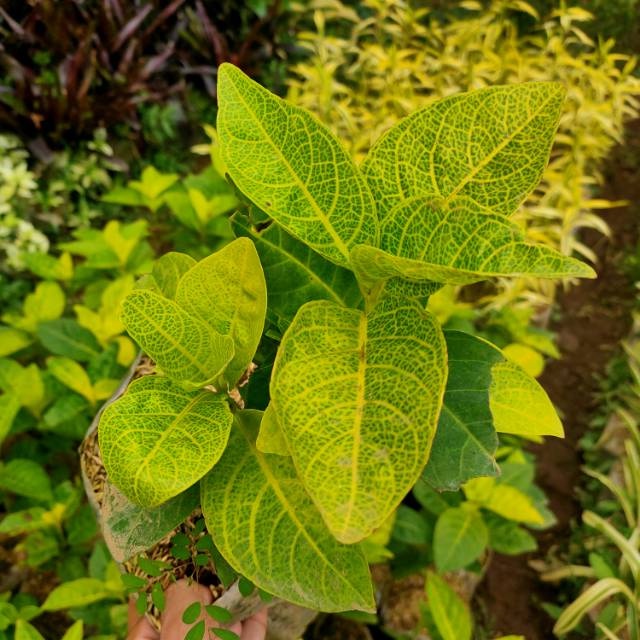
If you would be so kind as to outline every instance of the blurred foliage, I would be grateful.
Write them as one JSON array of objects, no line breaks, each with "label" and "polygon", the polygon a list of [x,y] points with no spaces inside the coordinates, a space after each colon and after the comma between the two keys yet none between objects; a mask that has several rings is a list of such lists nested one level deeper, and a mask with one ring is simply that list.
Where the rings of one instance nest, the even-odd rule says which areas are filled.
[{"label": "blurred foliage", "polygon": [[0,124],[26,140],[42,136],[47,142],[59,146],[74,138],[90,136],[96,128],[126,124],[125,135],[133,135],[140,127],[140,104],[163,104],[171,96],[179,96],[182,109],[190,110],[190,87],[214,97],[217,65],[228,60],[253,72],[277,74],[280,51],[276,41],[279,24],[280,0],[247,0],[241,3],[226,0],[213,6],[201,0],[132,0],[70,0],[66,2],[51,0],[9,0],[0,5]]},{"label": "blurred foliage", "polygon": [[[613,40],[592,40],[583,29],[593,17],[581,7],[556,8],[548,18],[542,19],[532,6],[522,0],[494,0],[486,5],[473,1],[448,2],[431,9],[403,0],[365,0],[356,7],[338,0],[311,0],[310,4],[298,5],[299,44],[308,55],[291,69],[289,99],[317,113],[342,139],[351,141],[351,152],[360,160],[374,141],[400,118],[442,96],[491,85],[538,80],[561,81],[567,88],[567,97],[553,153],[539,186],[514,218],[527,229],[528,238],[595,261],[594,253],[580,241],[579,230],[589,227],[608,234],[608,228],[596,212],[620,204],[597,197],[602,180],[601,166],[612,146],[622,140],[625,120],[638,115],[640,81],[633,75],[636,59],[614,52]],[[519,299],[533,304],[548,303],[554,293],[553,284],[521,280],[499,283],[498,289],[487,296],[484,302],[499,307]]]}]

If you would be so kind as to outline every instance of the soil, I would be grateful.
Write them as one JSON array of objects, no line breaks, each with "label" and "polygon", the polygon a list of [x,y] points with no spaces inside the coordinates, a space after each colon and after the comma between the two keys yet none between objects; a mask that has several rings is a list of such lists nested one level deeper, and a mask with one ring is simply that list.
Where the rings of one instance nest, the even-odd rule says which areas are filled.
[{"label": "soil", "polygon": [[557,333],[561,359],[549,363],[540,381],[563,417],[566,439],[548,438],[542,445],[530,446],[537,459],[537,481],[549,498],[551,507],[557,519],[557,525],[537,535],[540,550],[534,553],[515,557],[496,555],[478,592],[477,602],[480,615],[495,635],[520,634],[528,640],[551,640],[553,621],[538,605],[543,602],[557,602],[555,585],[542,583],[530,565],[531,560],[543,560],[552,548],[561,548],[568,542],[572,522],[578,521],[581,511],[575,490],[580,483],[582,458],[579,443],[597,409],[598,378],[605,376],[607,366],[631,328],[631,315],[636,296],[634,284],[624,272],[623,261],[635,251],[638,243],[638,222],[640,211],[640,158],[636,150],[640,149],[640,121],[634,121],[628,128],[624,146],[615,149],[608,163],[602,196],[614,200],[628,200],[630,205],[604,212],[603,217],[611,228],[611,239],[594,232],[586,232],[582,240],[595,251],[599,259],[596,280],[584,281],[561,294],[558,301],[559,319],[550,326]]}]

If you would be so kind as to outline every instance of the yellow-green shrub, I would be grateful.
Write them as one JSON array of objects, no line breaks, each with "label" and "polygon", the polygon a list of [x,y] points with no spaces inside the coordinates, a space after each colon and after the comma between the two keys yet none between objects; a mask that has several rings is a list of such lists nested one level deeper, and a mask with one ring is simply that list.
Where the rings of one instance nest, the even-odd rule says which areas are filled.
[{"label": "yellow-green shrub", "polygon": [[[309,0],[303,9],[307,16],[312,8],[314,28],[299,31],[298,42],[309,55],[290,70],[289,99],[310,109],[336,130],[342,140],[349,141],[355,158],[362,158],[374,140],[401,117],[439,97],[491,85],[538,80],[553,80],[565,83],[568,93],[552,158],[539,186],[523,206],[516,219],[525,227],[530,238],[570,253],[574,251],[590,259],[596,259],[591,250],[579,241],[578,230],[587,226],[608,234],[607,226],[596,212],[617,204],[598,197],[602,163],[613,145],[622,139],[624,120],[638,115],[640,80],[632,75],[636,60],[615,52],[613,40],[593,42],[579,26],[593,17],[580,7],[561,7],[543,21],[529,4],[520,0],[494,0],[487,5],[473,1],[447,3],[447,20],[438,20],[426,8],[415,8],[406,0],[362,0],[358,10],[337,0]],[[535,302],[547,302],[553,294],[552,285],[522,281],[500,284],[498,295],[492,298],[492,304],[500,306],[517,298]],[[534,28],[520,34],[514,18],[519,11],[536,19]]]}]

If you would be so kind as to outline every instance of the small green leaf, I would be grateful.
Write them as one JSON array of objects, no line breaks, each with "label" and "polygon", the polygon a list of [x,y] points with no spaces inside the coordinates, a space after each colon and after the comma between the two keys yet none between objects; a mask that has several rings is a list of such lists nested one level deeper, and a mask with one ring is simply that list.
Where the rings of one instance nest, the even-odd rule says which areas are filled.
[{"label": "small green leaf", "polygon": [[42,606],[42,611],[57,611],[70,608],[81,607],[109,598],[117,597],[119,595],[107,589],[105,583],[100,580],[92,578],[82,578],[64,583],[54,589],[49,595]]},{"label": "small green leaf", "polygon": [[206,610],[210,617],[221,623],[226,624],[232,621],[233,617],[229,610],[223,607],[215,605],[207,605]]},{"label": "small green leaf", "polygon": [[14,394],[8,393],[0,396],[0,446],[9,433],[14,420],[20,408],[20,403]]},{"label": "small green leaf", "polygon": [[252,227],[247,219],[236,214],[231,221],[236,234],[250,238],[254,241],[264,270],[269,300],[267,314],[271,321],[283,331],[290,324],[298,310],[306,301],[326,299],[346,307],[358,307],[361,302],[361,295],[353,273],[327,260],[303,243],[288,234],[278,224],[273,223],[259,230]]},{"label": "small green leaf", "polygon": [[0,326],[0,357],[10,355],[30,345],[32,341],[31,337],[26,332],[12,327]]},{"label": "small green leaf", "polygon": [[232,416],[226,398],[207,391],[186,392],[166,378],[158,376],[146,376],[132,383],[126,394],[107,408],[102,415],[99,425],[99,441],[104,464],[110,479],[130,500],[147,508],[152,508],[179,494],[195,483],[215,465],[225,449],[232,421]]},{"label": "small green leaf", "polygon": [[400,505],[397,512],[394,524],[393,533],[393,539],[411,545],[425,545],[429,543],[432,532],[430,524],[423,514],[405,505]]},{"label": "small green leaf", "polygon": [[18,362],[7,358],[0,358],[0,387],[6,394],[10,395],[24,407],[28,408],[34,415],[39,416],[45,402],[45,390],[41,372],[37,365],[33,363],[26,367],[22,367]]},{"label": "small green leaf", "polygon": [[248,198],[292,234],[331,261],[342,266],[349,265],[349,249],[356,244],[377,243],[378,231],[375,202],[364,179],[345,150],[330,132],[305,110],[292,105],[275,96],[230,64],[222,64],[218,71],[218,93],[219,107],[217,127],[224,162],[233,181]]},{"label": "small green leaf", "polygon": [[507,555],[517,555],[535,550],[537,547],[536,539],[527,531],[515,522],[511,521],[490,513],[488,513],[483,517],[489,532],[489,544],[490,548],[500,553]]},{"label": "small green leaf", "polygon": [[490,209],[502,215],[511,215],[538,183],[547,162],[566,91],[560,83],[536,82],[493,87],[447,97],[437,101],[405,118],[377,141],[363,163],[362,170],[368,181],[379,207],[380,220],[384,221],[394,206],[404,199],[419,196],[424,200],[450,200],[457,196],[468,196],[482,209]]},{"label": "small green leaf", "polygon": [[446,348],[440,327],[431,314],[410,301],[403,302],[385,297],[368,315],[324,301],[312,302],[301,308],[282,340],[271,377],[271,402],[301,480],[336,539],[348,544],[362,540],[382,524],[416,482],[427,461],[442,400],[446,376]]},{"label": "small green leaf", "polygon": [[265,411],[261,420],[260,429],[256,443],[257,449],[263,453],[289,456],[290,454],[283,434],[278,422],[277,416],[271,403]]},{"label": "small green leaf", "polygon": [[151,599],[153,604],[160,612],[164,612],[166,604],[166,599],[164,591],[160,583],[155,583],[152,588],[151,593]]},{"label": "small green leaf", "polygon": [[191,316],[209,325],[214,332],[232,339],[235,352],[224,373],[224,378],[229,387],[233,388],[251,362],[262,336],[267,303],[265,282],[260,260],[252,241],[246,238],[239,238],[222,249],[199,262],[183,275],[178,284],[175,297],[176,303]]},{"label": "small green leaf", "polygon": [[467,606],[452,588],[436,573],[428,572],[426,589],[427,597],[427,603],[435,624],[443,640],[472,640],[472,620],[470,612]]},{"label": "small green leaf", "polygon": [[539,383],[518,365],[511,362],[502,362],[494,365],[491,371],[492,380],[490,390],[490,405],[495,427],[498,432],[527,436],[550,436],[564,437],[564,430],[556,411],[546,393]]},{"label": "small green leaf", "polygon": [[252,595],[255,590],[255,586],[253,582],[244,576],[240,576],[238,583],[238,588],[242,596],[246,598]]},{"label": "small green leaf", "polygon": [[480,556],[487,546],[489,539],[488,532],[481,515],[477,509],[460,507],[448,509],[439,516],[434,532],[433,548],[435,563],[439,572],[452,571],[466,567]]},{"label": "small green leaf", "polygon": [[202,507],[208,529],[213,536],[216,546],[234,569],[268,592],[302,606],[325,611],[339,611],[347,609],[372,609],[373,601],[371,582],[364,557],[358,547],[342,545],[333,538],[297,479],[296,473],[289,457],[264,455],[254,447],[262,413],[254,411],[243,411],[235,414],[235,422],[227,449],[220,461],[202,482]]},{"label": "small green leaf", "polygon": [[234,632],[229,630],[214,628],[212,630],[213,634],[222,640],[240,640],[240,637]]},{"label": "small green leaf", "polygon": [[43,501],[50,501],[53,497],[51,487],[51,481],[48,474],[42,466],[34,461],[26,459],[13,459],[0,467],[0,488],[15,494],[37,499]]},{"label": "small green leaf", "polygon": [[201,620],[190,629],[185,636],[183,640],[204,640],[205,628],[205,621]]},{"label": "small green leaf", "polygon": [[155,282],[164,296],[170,299],[174,299],[179,281],[182,276],[198,262],[186,254],[175,252],[170,252],[160,257],[154,264],[152,271],[152,276]]},{"label": "small green leaf", "polygon": [[83,640],[84,624],[82,620],[78,620],[67,630],[61,640]]},{"label": "small green leaf", "polygon": [[147,584],[147,580],[140,576],[134,574],[130,574],[126,573],[126,574],[121,575],[121,580],[125,587],[130,590],[137,590],[145,588]]},{"label": "small green leaf", "polygon": [[200,319],[190,315],[173,301],[147,290],[135,290],[126,297],[123,303],[122,319],[129,333],[156,362],[165,374],[188,388],[198,388],[217,382],[234,355],[234,345],[232,339],[217,332]]},{"label": "small green leaf", "polygon": [[137,560],[139,568],[143,571],[148,575],[152,577],[159,577],[163,572],[166,569],[170,566],[165,562],[150,559],[140,556]]},{"label": "small green leaf", "polygon": [[202,605],[200,602],[194,602],[187,607],[184,611],[182,615],[182,621],[186,624],[192,624],[196,622],[201,615]]},{"label": "small green leaf", "polygon": [[41,282],[36,287],[34,292],[26,297],[23,306],[24,322],[22,328],[32,332],[35,331],[39,323],[59,318],[63,313],[66,299],[63,291],[57,283],[53,282]]},{"label": "small green leaf", "polygon": [[52,375],[66,386],[82,396],[91,404],[95,404],[96,398],[93,386],[85,369],[75,361],[70,358],[61,356],[47,357],[47,365],[48,369]]},{"label": "small green leaf", "polygon": [[93,334],[74,320],[70,318],[61,318],[38,324],[37,336],[43,346],[53,354],[66,357],[86,363],[100,354],[101,348]]},{"label": "small green leaf", "polygon": [[44,640],[44,638],[38,631],[38,630],[29,623],[19,618],[16,622],[14,640]]}]

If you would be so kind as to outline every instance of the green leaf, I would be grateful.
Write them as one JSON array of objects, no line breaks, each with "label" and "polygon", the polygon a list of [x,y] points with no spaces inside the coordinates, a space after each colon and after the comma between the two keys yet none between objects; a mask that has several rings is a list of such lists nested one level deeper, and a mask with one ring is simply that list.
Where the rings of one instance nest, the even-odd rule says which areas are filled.
[{"label": "green leaf", "polygon": [[70,358],[61,356],[47,357],[47,367],[51,374],[63,384],[85,398],[89,403],[94,404],[96,400],[96,396],[93,386],[85,369],[79,364]]},{"label": "green leaf", "polygon": [[130,181],[128,186],[142,194],[146,198],[152,201],[156,199],[179,180],[178,174],[164,174],[159,172],[152,166],[146,166],[142,173],[140,181]]},{"label": "green leaf", "polygon": [[427,461],[442,400],[447,371],[445,342],[439,326],[431,314],[413,303],[385,297],[369,315],[324,301],[312,302],[301,308],[282,340],[271,379],[271,400],[300,478],[333,534],[342,542],[351,543],[361,540],[381,525],[415,483]]},{"label": "green leaf", "polygon": [[118,594],[108,589],[103,581],[92,578],[81,578],[61,584],[51,592],[41,607],[43,611],[57,611],[70,608],[81,607],[109,598],[118,597]]},{"label": "green leaf", "polygon": [[103,535],[110,552],[116,562],[122,563],[136,555],[149,549],[177,527],[199,504],[199,488],[195,486],[183,492],[154,509],[145,509],[127,499],[108,479],[105,484],[101,510]]},{"label": "green leaf", "polygon": [[48,501],[52,499],[51,481],[45,469],[39,464],[31,460],[25,459],[13,459],[0,467],[0,488],[15,494],[44,501]]},{"label": "green leaf", "polygon": [[10,355],[30,345],[32,340],[26,332],[12,327],[0,326],[0,357]]},{"label": "green leaf", "polygon": [[28,269],[33,273],[43,279],[48,280],[70,280],[73,276],[73,262],[70,254],[66,251],[57,258],[49,254],[37,253],[23,253],[23,259]]},{"label": "green leaf", "polygon": [[231,612],[226,608],[215,605],[207,605],[206,608],[207,613],[214,619],[219,622],[225,624],[230,623],[233,619]]},{"label": "green leaf", "polygon": [[535,550],[537,546],[536,540],[530,533],[514,522],[500,517],[490,513],[484,515],[484,520],[489,532],[489,544],[490,548],[500,553],[507,555],[517,555]]},{"label": "green leaf", "polygon": [[67,630],[61,640],[83,640],[84,624],[82,620],[78,620]]},{"label": "green leaf", "polygon": [[17,397],[12,393],[6,393],[0,396],[0,446],[9,433],[14,420],[20,408],[21,404]]},{"label": "green leaf", "polygon": [[436,567],[440,572],[457,570],[465,567],[478,558],[484,552],[489,540],[488,532],[478,509],[462,507],[448,509],[440,515],[436,523],[434,534],[433,548]]},{"label": "green leaf", "polygon": [[492,366],[505,360],[500,351],[488,342],[465,333],[452,331],[444,333],[447,344],[449,370],[444,400],[430,456],[422,478],[438,490],[457,490],[461,484],[474,477],[486,475],[497,475],[498,469],[494,456],[498,443],[489,403],[489,390],[492,383]]},{"label": "green leaf", "polygon": [[122,318],[129,333],[154,360],[165,374],[186,387],[193,388],[200,388],[208,384],[216,383],[227,365],[233,357],[234,349],[233,341],[227,336],[219,334],[203,321],[190,315],[174,302],[148,290],[134,290],[124,299]]},{"label": "green leaf", "polygon": [[100,354],[101,348],[93,334],[74,320],[69,318],[61,318],[39,324],[37,330],[37,336],[44,347],[54,354],[67,357],[82,362],[87,362]]},{"label": "green leaf", "polygon": [[427,603],[435,624],[443,640],[472,640],[472,619],[468,607],[452,588],[439,576],[432,572],[428,572],[426,589],[427,597]]},{"label": "green leaf", "polygon": [[257,449],[263,453],[290,456],[287,444],[278,421],[276,413],[271,403],[265,411],[262,418],[256,444]]},{"label": "green leaf", "polygon": [[393,539],[400,542],[411,545],[425,545],[429,543],[431,537],[432,531],[430,524],[423,514],[405,505],[400,505],[396,514],[393,531]]},{"label": "green leaf", "polygon": [[307,111],[291,105],[270,93],[231,64],[222,64],[218,71],[218,91],[219,107],[217,126],[223,159],[234,182],[247,197],[288,231],[328,259],[342,266],[349,265],[349,249],[356,244],[377,244],[378,230],[375,202],[364,179],[348,154],[334,136]]},{"label": "green leaf", "polygon": [[202,606],[202,602],[194,602],[187,607],[184,611],[182,615],[182,621],[186,624],[193,624],[197,621],[201,614]]},{"label": "green leaf", "polygon": [[16,622],[14,640],[44,640],[44,638],[38,631],[38,630],[29,623],[19,618]]},{"label": "green leaf", "polygon": [[494,365],[491,371],[492,380],[490,390],[490,405],[495,427],[498,432],[527,436],[550,436],[564,437],[563,427],[555,409],[545,391],[537,381],[516,364],[511,362],[504,362]]},{"label": "green leaf", "polygon": [[48,408],[43,417],[45,425],[50,428],[55,429],[67,422],[73,421],[78,422],[79,417],[89,406],[85,398],[74,393],[72,394],[65,394],[60,397]]},{"label": "green leaf", "polygon": [[251,238],[254,242],[264,270],[268,294],[267,317],[283,331],[290,324],[299,308],[306,302],[313,300],[328,300],[346,307],[359,307],[361,302],[361,295],[353,273],[327,260],[304,244],[285,232],[278,224],[273,223],[262,229],[257,230],[249,224],[247,219],[236,214],[231,221],[235,234]]},{"label": "green leaf", "polygon": [[0,523],[0,534],[4,534],[11,536],[28,533],[42,529],[51,526],[51,522],[48,518],[48,513],[43,507],[33,507],[25,510],[9,513],[4,517]]},{"label": "green leaf", "polygon": [[176,294],[178,283],[181,277],[196,264],[196,260],[185,254],[177,252],[169,252],[158,259],[154,264],[152,271],[152,276],[155,282],[164,296],[170,299],[174,299]]},{"label": "green leaf", "polygon": [[266,285],[259,257],[252,241],[246,238],[238,238],[219,251],[202,260],[184,274],[178,285],[175,298],[176,303],[191,316],[209,325],[214,332],[232,339],[235,352],[224,373],[224,379],[232,389],[251,362],[262,336],[267,303]]},{"label": "green leaf", "polygon": [[25,299],[23,307],[23,311],[25,318],[25,328],[34,332],[38,324],[45,321],[57,319],[62,315],[65,305],[65,296],[63,291],[57,283],[53,282],[41,282],[37,286],[33,294],[28,295]]},{"label": "green leaf", "polygon": [[99,423],[99,439],[102,458],[110,480],[133,502],[147,508],[155,507],[184,491],[205,475],[217,463],[225,448],[233,419],[226,398],[207,391],[186,392],[167,379],[157,376],[146,376],[132,383],[124,396],[106,408]]},{"label": "green leaf", "polygon": [[532,499],[522,491],[512,486],[501,483],[494,478],[476,478],[466,483],[463,487],[467,500],[471,501],[512,521],[541,525],[545,523],[545,518]]},{"label": "green leaf", "polygon": [[489,209],[501,215],[511,215],[538,183],[548,159],[566,90],[558,83],[537,82],[494,87],[446,97],[414,113],[389,130],[372,148],[362,166],[379,208],[380,218],[383,222],[394,206],[404,199],[419,196],[424,200],[450,200],[458,196],[466,196],[474,201],[479,209]]},{"label": "green leaf", "polygon": [[22,367],[19,363],[7,358],[0,358],[0,388],[7,394],[11,395],[24,407],[28,408],[34,415],[39,416],[45,402],[45,391],[41,373],[37,365],[33,363],[26,367]]},{"label": "green leaf", "polygon": [[214,635],[222,640],[240,640],[240,637],[234,632],[226,629],[214,628],[212,631]]},{"label": "green leaf", "polygon": [[591,267],[573,258],[568,257],[548,247],[525,242],[523,232],[515,225],[501,216],[477,211],[473,202],[459,199],[447,205],[416,198],[403,202],[394,209],[381,226],[381,248],[359,245],[352,250],[351,257],[356,272],[366,284],[396,276],[415,281],[433,281],[448,284],[467,284],[494,277],[511,277],[526,276],[542,278],[581,277],[592,278],[596,275]]},{"label": "green leaf", "polygon": [[202,482],[202,507],[206,522],[218,549],[233,568],[270,593],[299,605],[323,611],[338,611],[350,609],[373,610],[373,595],[367,564],[359,548],[338,543],[325,526],[319,514],[298,481],[295,470],[289,458],[264,454],[256,449],[255,442],[262,414],[256,411],[237,412],[229,444],[221,460]]},{"label": "green leaf", "polygon": [[201,620],[191,628],[184,637],[184,640],[205,640],[205,620]]}]

